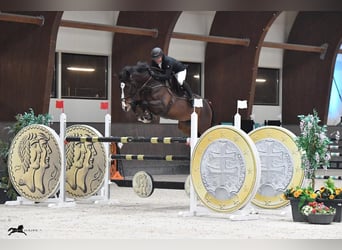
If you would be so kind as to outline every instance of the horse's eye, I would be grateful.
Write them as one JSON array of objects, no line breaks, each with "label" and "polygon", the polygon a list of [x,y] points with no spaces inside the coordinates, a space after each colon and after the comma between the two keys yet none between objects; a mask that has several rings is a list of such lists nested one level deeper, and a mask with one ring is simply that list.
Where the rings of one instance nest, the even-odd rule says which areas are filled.
[{"label": "horse's eye", "polygon": [[132,85],[129,84],[128,86],[127,83],[125,86],[125,90],[128,92],[130,92],[132,88]]}]

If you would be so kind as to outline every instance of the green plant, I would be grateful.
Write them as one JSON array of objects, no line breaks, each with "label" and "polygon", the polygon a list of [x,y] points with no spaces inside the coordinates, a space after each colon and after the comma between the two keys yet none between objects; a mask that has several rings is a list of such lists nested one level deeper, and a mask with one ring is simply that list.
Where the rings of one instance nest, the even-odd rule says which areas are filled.
[{"label": "green plant", "polygon": [[2,176],[0,180],[0,187],[7,190],[7,197],[10,199],[16,199],[17,194],[11,183],[10,179],[8,175],[7,165],[8,155],[11,143],[16,134],[23,128],[29,125],[34,124],[40,124],[49,126],[51,122],[52,118],[50,114],[40,114],[36,115],[31,107],[28,112],[23,113],[25,114],[18,114],[15,116],[16,122],[10,126],[4,128],[8,130],[9,137],[8,137],[7,141],[0,140],[0,156],[2,164],[5,166],[5,176]]},{"label": "green plant", "polygon": [[301,208],[301,212],[302,214],[307,216],[311,214],[334,214],[336,213],[336,209],[335,208],[326,206],[323,202],[319,202],[313,201],[314,202],[310,202],[306,205]]},{"label": "green plant", "polygon": [[334,181],[330,176],[324,183],[326,184],[323,186],[318,190],[315,192],[318,194],[318,198],[325,199],[333,200],[336,199],[342,199],[342,188],[335,187],[335,185]]},{"label": "green plant", "polygon": [[307,188],[296,186],[298,187],[286,189],[284,193],[283,194],[285,199],[289,200],[290,199],[298,199],[299,201],[298,207],[299,209],[305,204],[309,202],[315,201],[315,200],[317,197],[317,195],[311,187],[307,187]]},{"label": "green plant", "polygon": [[304,172],[306,178],[311,180],[311,188],[315,190],[315,174],[316,170],[320,167],[327,169],[330,165],[330,159],[329,144],[331,144],[330,139],[326,135],[327,130],[326,125],[321,126],[319,125],[320,121],[316,110],[313,110],[313,114],[308,114],[307,116],[301,115],[298,116],[300,120],[300,135],[295,139],[296,144],[301,152],[302,168]]}]

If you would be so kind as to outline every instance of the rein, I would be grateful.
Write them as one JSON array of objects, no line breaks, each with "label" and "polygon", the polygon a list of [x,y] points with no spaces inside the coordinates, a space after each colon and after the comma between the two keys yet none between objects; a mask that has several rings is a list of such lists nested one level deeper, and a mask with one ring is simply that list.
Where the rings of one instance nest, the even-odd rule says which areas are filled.
[{"label": "rein", "polygon": [[138,90],[137,92],[139,92],[151,81],[152,77],[151,75]]}]

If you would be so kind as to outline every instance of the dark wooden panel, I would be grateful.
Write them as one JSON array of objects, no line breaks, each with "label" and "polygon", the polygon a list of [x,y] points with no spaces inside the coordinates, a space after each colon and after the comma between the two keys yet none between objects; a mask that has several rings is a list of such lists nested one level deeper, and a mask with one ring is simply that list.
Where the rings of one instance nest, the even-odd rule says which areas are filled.
[{"label": "dark wooden panel", "polygon": [[21,14],[37,16],[44,16],[46,22],[41,27],[36,25],[8,22],[0,22],[0,121],[9,121],[14,120],[14,116],[19,113],[23,113],[32,107],[36,113],[48,113],[53,71],[55,47],[58,27],[62,13],[60,12],[27,12],[16,14]]},{"label": "dark wooden panel", "polygon": [[212,101],[214,109],[214,118],[216,123],[232,121],[236,111],[237,100],[248,100],[248,109],[239,111],[243,119],[248,119],[253,105],[255,88],[255,79],[257,71],[258,61],[262,42],[268,28],[274,20],[278,13],[270,12],[217,12],[213,21],[210,33],[212,35],[242,38],[250,38],[250,46],[225,45],[210,43],[207,44],[205,59],[205,96]]},{"label": "dark wooden panel", "polygon": [[283,78],[283,97],[282,114],[283,124],[297,124],[299,121],[297,115],[312,113],[313,109],[316,109],[322,121],[326,123],[327,119],[332,78],[336,55],[340,45],[342,37],[342,31],[341,27],[342,21],[342,12],[300,12],[297,17],[290,32],[288,42],[293,43],[319,46],[325,43],[329,45],[324,61],[320,59],[320,54],[290,51],[284,51]]},{"label": "dark wooden panel", "polygon": [[143,61],[150,62],[150,52],[153,47],[158,46],[164,49],[164,52],[167,53],[169,43],[174,26],[181,12],[145,12],[141,11],[137,12],[128,12],[122,11],[119,15],[117,25],[153,29],[158,29],[158,36],[157,38],[116,33],[115,32],[113,40],[112,61],[113,76],[112,79],[112,122],[136,122],[136,117],[132,112],[126,113],[121,110],[120,95],[120,87],[117,75],[125,65],[134,65],[139,61]]}]

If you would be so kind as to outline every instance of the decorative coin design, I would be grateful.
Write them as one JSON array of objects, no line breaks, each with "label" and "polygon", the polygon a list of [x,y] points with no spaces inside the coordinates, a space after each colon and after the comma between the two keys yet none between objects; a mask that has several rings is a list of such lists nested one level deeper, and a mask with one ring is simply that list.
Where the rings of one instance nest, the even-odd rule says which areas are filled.
[{"label": "decorative coin design", "polygon": [[233,212],[242,208],[254,197],[259,183],[260,175],[260,164],[257,150],[253,142],[246,133],[231,126],[219,125],[209,129],[201,136],[194,149],[191,164],[191,177],[194,188],[199,198],[205,206],[213,210],[219,212]]},{"label": "decorative coin design", "polygon": [[139,197],[146,198],[151,196],[154,190],[153,181],[153,179],[151,175],[144,171],[138,171],[133,177],[132,182],[132,186],[134,191]]},{"label": "decorative coin design", "polygon": [[289,204],[288,200],[284,199],[283,194],[286,189],[290,187],[301,186],[304,178],[304,173],[301,167],[301,158],[298,148],[295,143],[295,135],[285,128],[274,126],[265,126],[254,130],[249,133],[250,137],[255,143],[260,156],[261,166],[261,176],[260,185],[256,194],[252,202],[253,204],[262,208],[279,208]]},{"label": "decorative coin design", "polygon": [[[86,198],[98,192],[102,185],[104,180],[105,172],[107,165],[107,156],[104,143],[100,142],[92,142],[81,141],[77,142],[69,142],[66,146],[66,192],[69,197],[76,198]],[[74,125],[66,128],[66,137],[102,137],[101,133],[94,128],[84,125]]]},{"label": "decorative coin design", "polygon": [[59,141],[59,137],[53,129],[44,125],[34,124],[25,127],[17,133],[12,142],[9,152],[8,161],[9,177],[14,187],[20,196],[32,201],[41,202],[54,195],[58,189],[61,171],[61,162],[62,156],[58,141]]}]

